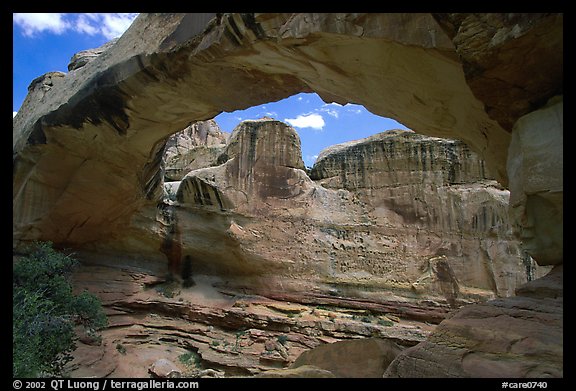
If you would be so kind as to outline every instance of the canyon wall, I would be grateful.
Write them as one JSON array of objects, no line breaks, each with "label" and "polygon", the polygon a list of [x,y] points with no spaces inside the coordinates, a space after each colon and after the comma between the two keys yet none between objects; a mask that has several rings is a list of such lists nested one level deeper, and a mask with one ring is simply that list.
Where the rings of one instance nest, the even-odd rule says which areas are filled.
[{"label": "canyon wall", "polygon": [[[356,248],[346,232],[333,228],[348,220],[353,227],[369,223],[361,219],[349,220],[350,214],[361,217],[372,194],[365,188],[337,190],[329,186],[355,186],[374,183],[347,174],[325,178],[327,189],[309,179],[297,165],[277,166],[280,179],[263,188],[248,188],[213,201],[226,191],[216,179],[243,182],[240,173],[250,173],[248,156],[218,163],[227,169],[204,168],[182,181],[192,190],[174,193],[173,205],[165,205],[162,166],[167,137],[191,124],[221,113],[281,99],[299,92],[316,92],[327,102],[364,104],[372,113],[397,119],[418,133],[462,140],[485,161],[485,169],[510,191],[511,223],[526,252],[540,265],[557,265],[554,273],[562,274],[563,252],[563,15],[558,13],[442,14],[142,14],[118,41],[71,67],[70,73],[52,72],[35,79],[13,123],[13,245],[15,249],[32,240],[48,240],[105,258],[106,253],[127,255],[122,262],[166,266],[176,271],[183,254],[182,237],[197,237],[196,248],[222,246],[225,250],[210,262],[195,262],[213,271],[261,270],[268,263],[251,250],[276,236],[310,238],[314,228],[293,223],[302,215],[326,225],[315,239],[336,254]],[[482,315],[479,322],[446,331],[440,326],[426,344],[400,354],[391,365],[394,376],[409,376],[420,367],[434,368],[430,376],[455,376],[476,374],[458,369],[468,365],[464,359],[491,337],[483,332],[491,317]],[[562,317],[561,297],[562,277],[551,281],[557,288],[552,298],[536,294],[527,302],[508,297],[487,306],[521,308],[520,319],[535,319],[541,337],[553,348],[553,366],[557,369],[562,361],[562,326],[541,314],[550,310]],[[401,199],[393,189],[387,189],[404,207],[389,204],[380,218],[441,226],[454,223],[453,217],[424,219],[421,201]],[[538,360],[515,372],[518,356],[501,361],[502,351],[482,356],[482,365],[499,369],[486,374],[548,374],[562,377],[562,370],[539,370]],[[278,270],[289,270],[295,277],[303,274],[298,265],[319,269],[317,275],[332,275],[331,285],[340,278],[334,265],[306,259],[294,266],[282,247],[264,246],[280,260]],[[416,287],[400,286],[404,296],[409,288],[416,295],[426,275],[445,276],[444,292],[457,292],[458,266],[435,259]],[[513,341],[527,341],[532,350],[518,350],[520,357],[546,355],[526,328],[517,327]],[[438,367],[436,356],[424,353],[465,340],[472,341],[456,355],[442,355],[448,364]],[[241,216],[262,211],[276,217],[261,233]],[[485,213],[475,209],[477,228],[500,222],[488,207]],[[285,196],[259,203],[241,202],[245,192]],[[383,254],[399,245],[380,233],[373,245]],[[490,186],[470,193],[472,198],[503,195],[502,190]],[[182,215],[175,203],[182,203],[199,213]],[[228,234],[208,244],[199,239],[224,232]],[[200,235],[184,235],[178,227],[196,229]],[[450,258],[459,248],[440,251],[438,256]],[[331,205],[330,224],[326,224],[324,205]],[[294,241],[293,248],[310,248],[305,241]],[[408,194],[429,198],[408,185]],[[464,311],[453,319],[466,319],[470,314]],[[365,275],[370,284],[379,284],[378,279]],[[281,209],[288,202],[303,206]],[[352,204],[353,214],[340,207]],[[243,212],[231,211],[229,202]],[[238,259],[251,259],[238,267]],[[317,256],[330,260],[330,253]],[[283,282],[270,280],[272,287]]]},{"label": "canyon wall", "polygon": [[510,135],[486,114],[482,104],[470,91],[452,42],[430,14],[232,14],[214,15],[190,14],[141,14],[117,42],[85,65],[58,77],[40,78],[30,86],[30,92],[14,120],[13,140],[14,162],[13,221],[15,245],[23,240],[46,239],[76,247],[123,235],[125,227],[140,209],[157,204],[162,191],[157,174],[166,137],[191,123],[212,118],[222,111],[231,111],[281,99],[296,93],[316,91],[327,102],[364,104],[372,113],[395,118],[417,132],[463,139],[482,155],[497,177],[506,181],[505,164]]},{"label": "canyon wall", "polygon": [[[156,240],[169,260],[171,272],[179,276],[184,258],[192,263],[195,273],[223,276],[237,285],[241,282],[266,295],[315,293],[326,295],[372,299],[427,301],[450,306],[494,297],[511,295],[516,287],[543,274],[529,256],[522,252],[512,233],[507,210],[509,193],[490,177],[481,159],[462,142],[424,136],[408,131],[389,131],[361,140],[331,147],[322,152],[309,177],[304,170],[298,134],[290,126],[272,119],[243,121],[237,126],[221,153],[204,167],[189,171],[180,181],[165,182],[165,201],[160,208],[168,218],[158,217],[157,222],[166,222],[168,228]],[[150,221],[147,235],[136,235],[132,238],[152,238],[160,224]],[[205,150],[205,144],[187,150],[186,157]],[[131,228],[143,230],[146,226],[139,220]],[[168,164],[166,178],[172,175]]]}]

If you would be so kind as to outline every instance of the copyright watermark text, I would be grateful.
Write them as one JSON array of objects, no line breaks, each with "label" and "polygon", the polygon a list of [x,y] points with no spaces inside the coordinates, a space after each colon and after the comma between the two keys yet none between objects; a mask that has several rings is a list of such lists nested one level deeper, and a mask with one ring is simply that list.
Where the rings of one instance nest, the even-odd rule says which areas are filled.
[{"label": "copyright watermark text", "polygon": [[68,390],[91,390],[95,391],[114,390],[135,390],[139,391],[151,389],[199,389],[199,382],[195,381],[189,381],[182,379],[175,380],[171,379],[121,380],[108,379],[88,380],[62,379],[30,380],[23,380],[15,379],[13,382],[13,390],[35,390],[50,389],[55,391]]},{"label": "copyright watermark text", "polygon": [[543,389],[547,388],[547,382],[543,381],[529,381],[527,382],[502,382],[502,385],[501,385],[503,389],[507,388],[512,389],[529,389],[536,388]]}]

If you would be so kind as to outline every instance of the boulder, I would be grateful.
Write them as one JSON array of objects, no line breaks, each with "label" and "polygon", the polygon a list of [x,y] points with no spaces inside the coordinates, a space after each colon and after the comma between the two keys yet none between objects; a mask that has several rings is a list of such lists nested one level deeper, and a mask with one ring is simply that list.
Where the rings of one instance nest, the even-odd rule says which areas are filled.
[{"label": "boulder", "polygon": [[486,303],[467,306],[455,312],[441,323],[426,341],[405,350],[397,356],[385,372],[384,377],[412,378],[419,377],[466,377],[521,378],[563,377],[563,294],[562,284],[563,266],[557,266],[546,276],[528,283],[517,291],[518,296],[493,300]]},{"label": "boulder", "polygon": [[314,366],[330,372],[336,377],[357,378],[376,378],[381,377],[388,366],[392,361],[403,349],[394,342],[377,338],[367,338],[365,339],[347,340],[321,345],[315,348],[302,353],[290,367],[290,369],[296,369],[308,366]]},{"label": "boulder", "polygon": [[150,366],[148,370],[150,374],[151,374],[155,377],[162,378],[177,378],[181,377],[181,370],[172,362],[168,360],[163,358],[156,361]]}]

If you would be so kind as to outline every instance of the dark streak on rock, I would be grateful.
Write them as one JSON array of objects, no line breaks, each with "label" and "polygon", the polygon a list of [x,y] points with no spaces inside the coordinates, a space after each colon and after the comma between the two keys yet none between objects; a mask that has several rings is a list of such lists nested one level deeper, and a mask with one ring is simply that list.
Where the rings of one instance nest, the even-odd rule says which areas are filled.
[{"label": "dark streak on rock", "polygon": [[152,160],[148,161],[143,168],[140,177],[140,182],[146,199],[151,200],[157,198],[157,194],[159,197],[161,186],[162,186],[164,173],[162,167],[162,160],[167,140],[166,138],[155,145],[153,149],[153,156]]},{"label": "dark streak on rock", "polygon": [[[114,66],[96,75],[66,103],[54,111],[43,117],[42,125],[52,127],[67,126],[80,130],[87,121],[97,126],[106,121],[120,136],[125,136],[130,126],[129,118],[125,111],[126,104],[130,97],[121,88],[122,81],[131,76],[137,75],[144,69],[142,60],[138,55],[123,63]],[[148,71],[143,72],[154,80],[158,80]]]},{"label": "dark streak on rock", "polygon": [[182,19],[174,31],[165,39],[164,39],[160,45],[160,50],[163,51],[170,49],[193,38],[201,33],[209,26],[211,21],[214,20],[217,15],[216,13],[187,13]]},{"label": "dark streak on rock", "polygon": [[266,38],[265,32],[264,31],[260,24],[256,22],[255,18],[253,13],[242,13],[241,16],[244,23],[256,36],[258,39],[262,39]]},{"label": "dark streak on rock", "polygon": [[27,144],[31,145],[46,144],[47,140],[46,141],[46,136],[44,132],[43,127],[40,120],[39,120],[34,124],[33,129],[29,136],[27,140]]}]

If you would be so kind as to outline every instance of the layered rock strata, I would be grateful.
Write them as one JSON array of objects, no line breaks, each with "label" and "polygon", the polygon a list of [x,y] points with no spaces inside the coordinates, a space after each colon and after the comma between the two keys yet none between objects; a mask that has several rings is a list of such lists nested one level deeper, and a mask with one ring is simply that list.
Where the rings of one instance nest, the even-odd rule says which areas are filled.
[{"label": "layered rock strata", "polygon": [[386,313],[377,313],[364,309],[348,309],[345,302],[304,305],[284,300],[280,301],[230,290],[223,279],[196,275],[194,287],[183,288],[180,284],[157,277],[155,271],[142,267],[118,267],[125,262],[117,259],[101,265],[82,265],[73,275],[75,289],[79,291],[86,289],[101,297],[109,322],[108,328],[101,332],[101,340],[97,342],[80,340],[72,362],[67,367],[71,377],[148,377],[149,368],[159,360],[169,360],[183,376],[191,377],[212,376],[215,370],[219,376],[250,376],[276,369],[289,367],[301,353],[323,344],[352,339],[376,337],[392,341],[403,347],[413,346],[424,339],[434,327],[425,323],[401,319]]},{"label": "layered rock strata", "polygon": [[226,144],[229,135],[221,130],[214,120],[198,122],[191,124],[183,130],[169,137],[164,149],[163,156],[164,182],[180,181],[187,172],[197,169],[217,165],[218,158],[222,153]]},{"label": "layered rock strata", "polygon": [[563,377],[563,266],[557,266],[547,276],[531,282],[517,289],[516,296],[494,300],[486,303],[467,306],[454,313],[441,323],[426,341],[402,352],[388,368],[384,376],[408,378],[423,377],[484,377],[507,378],[532,378]]},{"label": "layered rock strata", "polygon": [[[461,142],[427,137],[407,131],[391,131],[324,151],[311,171],[312,181],[303,170],[298,136],[292,127],[271,119],[243,122],[234,131],[220,159],[222,165],[190,171],[178,185],[171,184],[167,187],[174,195],[172,205],[179,232],[189,233],[180,236],[176,258],[189,254],[196,270],[215,274],[260,275],[266,286],[259,287],[271,295],[282,286],[282,291],[301,292],[304,284],[318,293],[371,298],[378,296],[367,292],[373,289],[388,291],[388,297],[400,296],[417,300],[428,297],[453,306],[459,301],[511,295],[516,286],[534,278],[535,265],[520,249],[512,234],[507,214],[508,192],[491,179],[481,160]],[[198,216],[207,213],[212,217],[209,236],[206,218],[198,225]],[[212,247],[216,240],[222,251]]]}]

